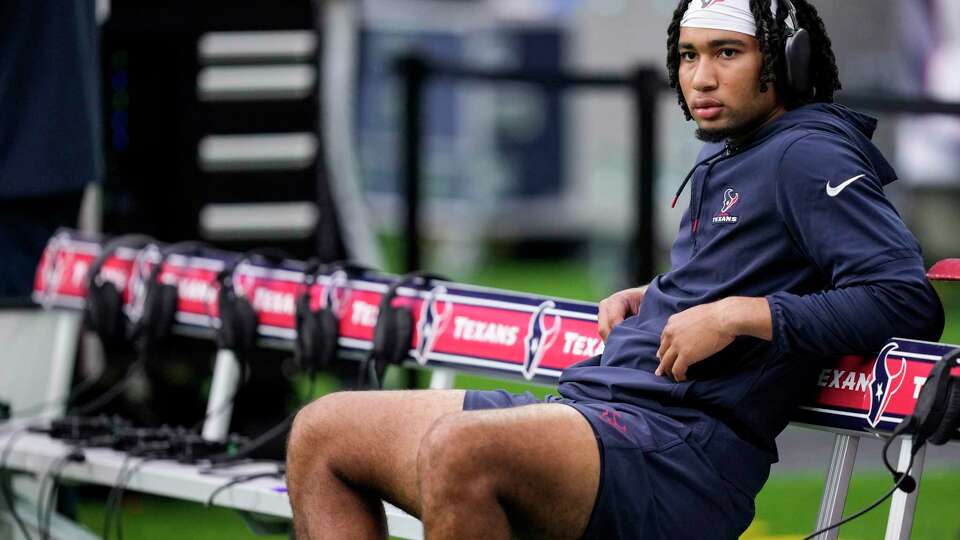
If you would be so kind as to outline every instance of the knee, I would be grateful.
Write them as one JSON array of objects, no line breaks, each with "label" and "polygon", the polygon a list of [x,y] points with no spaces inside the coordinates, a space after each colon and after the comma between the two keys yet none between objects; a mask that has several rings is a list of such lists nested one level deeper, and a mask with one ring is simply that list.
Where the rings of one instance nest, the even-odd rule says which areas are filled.
[{"label": "knee", "polygon": [[291,427],[287,448],[287,459],[292,466],[295,461],[305,458],[317,459],[325,455],[330,449],[331,444],[338,439],[338,431],[342,429],[344,417],[349,412],[349,404],[354,398],[351,392],[338,392],[321,397],[301,409],[296,415]]},{"label": "knee", "polygon": [[491,467],[486,455],[487,441],[483,428],[461,413],[456,413],[439,418],[427,432],[421,443],[417,461],[421,500],[426,505],[493,495],[496,483],[495,468]]}]

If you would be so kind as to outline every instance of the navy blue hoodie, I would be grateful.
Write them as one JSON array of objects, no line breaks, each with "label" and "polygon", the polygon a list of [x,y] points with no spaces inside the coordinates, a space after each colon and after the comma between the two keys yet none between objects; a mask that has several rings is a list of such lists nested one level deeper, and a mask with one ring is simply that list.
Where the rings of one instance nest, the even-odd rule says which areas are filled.
[{"label": "navy blue hoodie", "polygon": [[[565,369],[558,389],[563,396],[578,399],[631,402],[667,410],[680,406],[697,409],[728,424],[743,437],[773,452],[775,436],[783,430],[795,405],[814,389],[818,370],[842,354],[875,354],[890,337],[938,340],[943,327],[943,307],[925,276],[920,247],[882,191],[884,186],[896,179],[894,170],[870,141],[877,121],[838,105],[814,104],[789,111],[761,128],[750,141],[739,147],[710,144],[703,149],[691,177],[691,199],[671,252],[672,269],[651,281],[638,314],[617,325],[609,335],[603,356]],[[742,336],[725,349],[688,369],[688,381],[679,384],[654,374],[662,329],[671,315],[697,305],[718,301],[729,296],[767,297],[773,321],[773,342]]]}]

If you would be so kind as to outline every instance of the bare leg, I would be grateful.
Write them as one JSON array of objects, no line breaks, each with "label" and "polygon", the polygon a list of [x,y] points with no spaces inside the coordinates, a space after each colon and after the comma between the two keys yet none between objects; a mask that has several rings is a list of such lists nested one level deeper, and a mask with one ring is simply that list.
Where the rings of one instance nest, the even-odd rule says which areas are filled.
[{"label": "bare leg", "polygon": [[462,412],[441,417],[433,426],[422,443],[419,462],[420,491],[425,531],[430,539],[507,539],[512,536],[554,538],[580,538],[586,529],[599,485],[599,450],[593,431],[581,414],[569,406],[557,404],[538,404],[518,408]]},{"label": "bare leg", "polygon": [[345,392],[328,395],[312,403],[298,414],[291,433],[287,456],[287,473],[296,534],[300,540],[320,540],[326,538],[385,538],[386,528],[381,499],[386,499],[413,515],[420,515],[421,511],[417,489],[417,458],[422,438],[438,418],[462,410],[464,391],[442,391]]}]

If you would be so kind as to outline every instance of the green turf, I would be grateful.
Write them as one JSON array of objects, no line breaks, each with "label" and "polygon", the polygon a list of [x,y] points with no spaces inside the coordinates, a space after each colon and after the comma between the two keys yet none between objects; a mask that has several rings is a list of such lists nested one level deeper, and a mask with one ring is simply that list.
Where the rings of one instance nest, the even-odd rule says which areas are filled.
[{"label": "green turf", "polygon": [[[123,498],[122,517],[124,538],[132,540],[143,539],[173,539],[188,538],[192,540],[214,540],[263,538],[268,539],[285,539],[287,535],[257,536],[249,530],[237,513],[227,509],[214,507],[206,508],[201,504],[191,503],[156,497],[129,493]],[[85,497],[78,507],[78,520],[99,536],[103,531],[104,509],[105,497]]]},{"label": "green turf", "polygon": [[[769,539],[799,539],[810,533],[816,518],[824,477],[823,473],[792,473],[773,476],[757,499],[757,514],[754,524],[743,538],[752,540]],[[928,471],[923,478],[911,539],[916,540],[943,540],[960,538],[960,514],[957,510],[957,502],[960,497],[960,472],[942,471]],[[891,487],[890,475],[878,472],[855,474],[846,505],[845,516],[872,502]],[[888,501],[865,516],[841,528],[840,538],[871,540],[883,537],[889,506]]]}]

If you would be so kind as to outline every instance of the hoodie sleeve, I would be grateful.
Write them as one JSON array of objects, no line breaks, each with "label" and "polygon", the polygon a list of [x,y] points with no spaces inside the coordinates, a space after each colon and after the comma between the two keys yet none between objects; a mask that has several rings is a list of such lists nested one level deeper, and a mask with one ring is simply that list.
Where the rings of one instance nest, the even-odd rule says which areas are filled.
[{"label": "hoodie sleeve", "polygon": [[943,309],[938,297],[926,278],[919,245],[883,192],[883,183],[863,153],[845,138],[816,133],[806,135],[790,145],[782,156],[776,183],[776,199],[781,216],[795,246],[820,272],[830,285],[826,290],[805,295],[780,292],[768,296],[773,325],[773,341],[781,352],[812,354],[822,357],[875,353],[891,337],[938,340],[943,328]]}]

